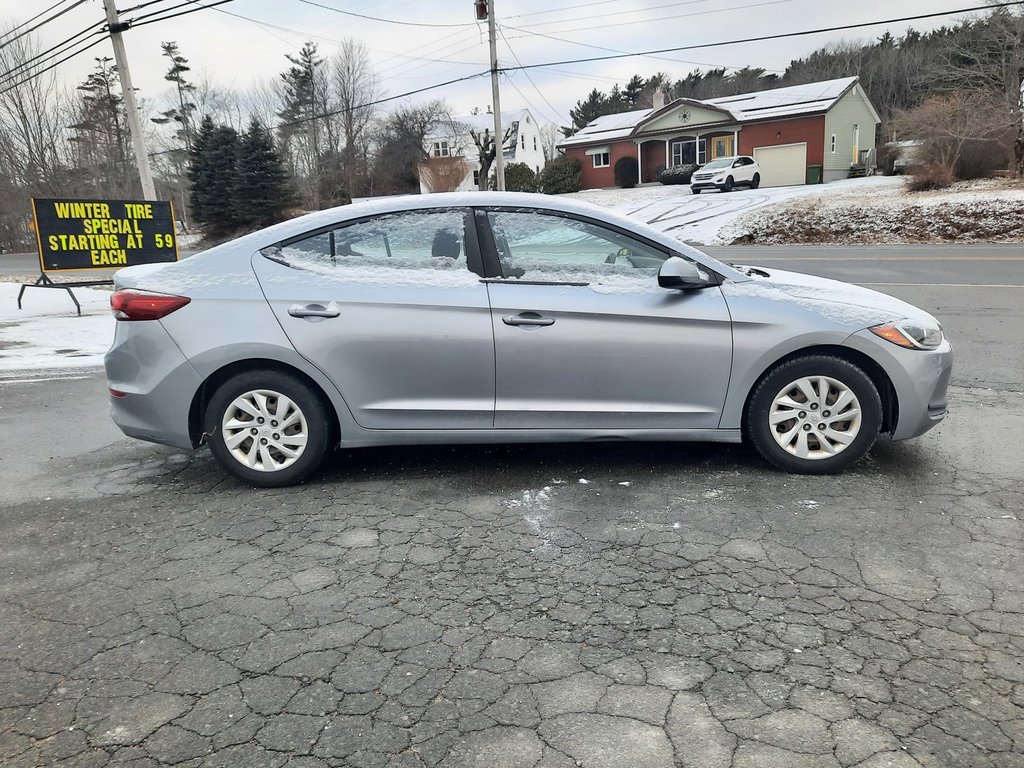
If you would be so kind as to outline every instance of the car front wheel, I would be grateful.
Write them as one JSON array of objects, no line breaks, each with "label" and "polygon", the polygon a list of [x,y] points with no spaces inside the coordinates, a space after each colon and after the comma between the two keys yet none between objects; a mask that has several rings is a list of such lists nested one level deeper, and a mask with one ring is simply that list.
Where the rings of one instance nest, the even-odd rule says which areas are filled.
[{"label": "car front wheel", "polygon": [[801,474],[823,474],[840,471],[862,458],[872,446],[879,433],[881,425],[881,401],[874,383],[860,368],[845,360],[833,356],[815,355],[795,359],[779,365],[767,372],[756,386],[748,404],[745,419],[746,434],[767,461],[786,471]]},{"label": "car front wheel", "polygon": [[204,429],[213,455],[229,473],[250,484],[263,487],[282,487],[300,482],[317,469],[330,447],[331,424],[324,406],[317,394],[306,384],[293,376],[279,371],[263,370],[241,373],[224,382],[211,397],[205,412]]},{"label": "car front wheel", "polygon": [[725,181],[723,188],[723,192],[731,192],[733,189],[735,184],[734,179],[731,175]]}]

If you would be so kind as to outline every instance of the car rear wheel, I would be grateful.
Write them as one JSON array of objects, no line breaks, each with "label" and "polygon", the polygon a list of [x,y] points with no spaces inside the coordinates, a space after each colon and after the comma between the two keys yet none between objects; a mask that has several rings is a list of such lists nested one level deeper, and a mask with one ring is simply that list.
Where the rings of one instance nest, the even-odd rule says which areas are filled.
[{"label": "car rear wheel", "polygon": [[731,192],[734,188],[735,183],[733,177],[729,176],[725,181],[723,187],[723,191],[727,192]]},{"label": "car rear wheel", "polygon": [[300,482],[317,469],[330,447],[331,424],[324,406],[317,394],[306,384],[295,377],[279,371],[259,370],[238,374],[222,384],[210,399],[205,413],[204,428],[212,453],[225,470],[247,483],[263,487],[282,487]]},{"label": "car rear wheel", "polygon": [[823,474],[840,471],[862,458],[872,446],[880,431],[882,410],[880,397],[874,383],[860,368],[845,360],[831,356],[815,355],[800,358],[781,364],[767,372],[757,384],[749,401],[745,418],[746,433],[757,449],[767,461],[786,471],[801,474]]},{"label": "car rear wheel", "polygon": [[755,173],[753,177],[750,185],[751,189],[757,189],[760,184],[760,178],[759,174]]}]

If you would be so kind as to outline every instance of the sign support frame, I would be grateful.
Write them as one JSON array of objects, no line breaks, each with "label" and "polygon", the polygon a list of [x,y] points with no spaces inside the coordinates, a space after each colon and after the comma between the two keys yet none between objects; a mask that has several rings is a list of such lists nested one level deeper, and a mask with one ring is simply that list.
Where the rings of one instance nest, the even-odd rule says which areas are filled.
[{"label": "sign support frame", "polygon": [[78,287],[87,287],[103,285],[114,285],[113,279],[104,279],[77,281],[66,283],[56,283],[43,271],[34,283],[23,283],[20,288],[17,299],[18,310],[22,310],[22,298],[27,288],[45,288],[66,290],[76,307],[78,316],[81,317],[81,305],[71,288]]}]

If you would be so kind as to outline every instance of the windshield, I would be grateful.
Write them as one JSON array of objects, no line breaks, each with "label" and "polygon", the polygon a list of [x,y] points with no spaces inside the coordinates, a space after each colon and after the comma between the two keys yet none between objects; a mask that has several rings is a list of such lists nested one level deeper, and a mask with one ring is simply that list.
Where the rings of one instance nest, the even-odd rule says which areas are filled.
[{"label": "windshield", "polygon": [[711,170],[730,167],[734,161],[735,158],[730,157],[728,158],[721,158],[712,161],[703,166],[702,170]]}]

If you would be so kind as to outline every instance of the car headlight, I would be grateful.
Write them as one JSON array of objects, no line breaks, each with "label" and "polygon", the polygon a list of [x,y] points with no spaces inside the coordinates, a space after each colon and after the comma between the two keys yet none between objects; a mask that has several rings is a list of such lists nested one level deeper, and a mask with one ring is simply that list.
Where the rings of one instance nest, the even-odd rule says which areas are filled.
[{"label": "car headlight", "polygon": [[929,350],[937,348],[943,342],[943,334],[941,328],[938,324],[931,325],[915,322],[902,322],[878,325],[870,328],[871,332],[884,339],[900,346],[910,349],[920,349]]}]

